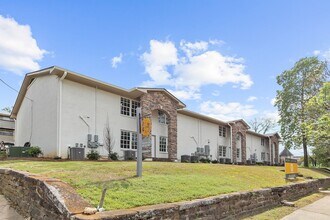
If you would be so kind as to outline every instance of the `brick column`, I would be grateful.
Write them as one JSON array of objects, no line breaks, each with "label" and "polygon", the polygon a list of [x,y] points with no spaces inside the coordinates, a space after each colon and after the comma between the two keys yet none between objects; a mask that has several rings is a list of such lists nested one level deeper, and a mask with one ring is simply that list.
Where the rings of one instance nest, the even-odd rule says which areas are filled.
[{"label": "brick column", "polygon": [[[166,95],[162,92],[149,92],[141,96],[140,99],[142,114],[143,117],[151,117],[152,111],[156,110],[160,110],[164,112],[169,120],[168,127],[168,159],[172,161],[177,159],[177,103],[170,98],[170,97]],[[148,147],[143,150],[149,151],[143,155],[146,157],[151,157],[151,146]]]},{"label": "brick column", "polygon": [[237,161],[236,155],[237,153],[237,142],[236,138],[237,134],[241,133],[241,140],[240,138],[241,144],[241,160],[244,165],[246,162],[246,132],[248,129],[246,125],[239,121],[235,122],[230,123],[232,127],[232,157],[233,161],[231,162],[236,163]]}]

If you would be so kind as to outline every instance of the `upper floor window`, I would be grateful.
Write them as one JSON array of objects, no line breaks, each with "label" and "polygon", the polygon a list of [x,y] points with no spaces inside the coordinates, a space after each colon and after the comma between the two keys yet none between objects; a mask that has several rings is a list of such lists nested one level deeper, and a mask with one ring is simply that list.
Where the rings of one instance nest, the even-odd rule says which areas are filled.
[{"label": "upper floor window", "polygon": [[224,126],[219,126],[219,136],[226,137],[226,127]]},{"label": "upper floor window", "polygon": [[140,103],[138,101],[132,100],[125,98],[121,97],[121,114],[123,115],[135,117],[136,115],[136,108],[139,107],[140,107]]},{"label": "upper floor window", "polygon": [[265,139],[263,138],[261,138],[261,145],[264,146],[265,146]]},{"label": "upper floor window", "polygon": [[166,114],[162,111],[159,110],[158,113],[158,120],[160,124],[168,124],[168,120]]}]

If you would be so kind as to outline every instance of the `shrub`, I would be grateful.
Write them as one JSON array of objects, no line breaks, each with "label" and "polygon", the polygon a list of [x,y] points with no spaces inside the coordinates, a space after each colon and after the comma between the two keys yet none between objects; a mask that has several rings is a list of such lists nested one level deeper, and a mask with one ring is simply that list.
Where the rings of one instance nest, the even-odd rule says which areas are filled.
[{"label": "shrub", "polygon": [[202,158],[199,160],[201,163],[210,163],[211,162],[210,159]]},{"label": "shrub", "polygon": [[217,164],[218,162],[218,160],[212,160],[213,165],[214,164]]},{"label": "shrub", "polygon": [[7,154],[6,151],[0,151],[0,159],[6,159],[7,158]]},{"label": "shrub", "polygon": [[89,160],[98,160],[100,157],[99,153],[97,151],[93,150],[92,150],[86,155]]},{"label": "shrub", "polygon": [[115,152],[113,152],[109,154],[109,159],[116,161],[118,160],[118,154]]},{"label": "shrub", "polygon": [[37,146],[34,146],[30,147],[27,151],[28,155],[32,157],[37,157],[42,154],[43,154],[41,149],[39,149],[41,148]]}]

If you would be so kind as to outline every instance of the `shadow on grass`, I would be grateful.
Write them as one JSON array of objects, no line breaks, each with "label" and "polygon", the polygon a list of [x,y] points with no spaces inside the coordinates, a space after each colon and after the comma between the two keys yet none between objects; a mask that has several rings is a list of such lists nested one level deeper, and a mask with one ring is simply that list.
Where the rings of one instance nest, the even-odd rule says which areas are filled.
[{"label": "shadow on grass", "polygon": [[320,174],[324,175],[328,177],[330,177],[330,173],[321,168],[309,168],[312,170]]},{"label": "shadow on grass", "polygon": [[139,178],[135,175],[133,176],[132,176],[121,178],[116,179],[112,180],[100,181],[93,183],[93,185],[101,187],[103,189],[112,189],[127,188],[133,184],[128,180]]}]

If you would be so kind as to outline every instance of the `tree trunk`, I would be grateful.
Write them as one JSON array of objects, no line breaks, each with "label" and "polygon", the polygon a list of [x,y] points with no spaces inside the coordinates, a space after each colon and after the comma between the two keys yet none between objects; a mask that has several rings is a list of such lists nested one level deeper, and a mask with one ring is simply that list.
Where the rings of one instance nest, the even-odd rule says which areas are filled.
[{"label": "tree trunk", "polygon": [[304,158],[304,167],[308,167],[309,166],[308,159],[307,144],[307,140],[304,134],[303,137],[303,144]]}]

